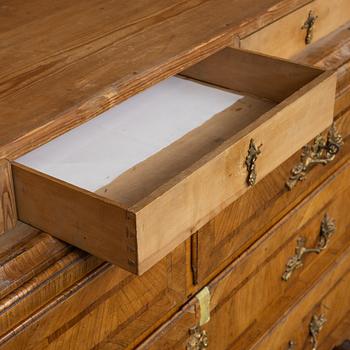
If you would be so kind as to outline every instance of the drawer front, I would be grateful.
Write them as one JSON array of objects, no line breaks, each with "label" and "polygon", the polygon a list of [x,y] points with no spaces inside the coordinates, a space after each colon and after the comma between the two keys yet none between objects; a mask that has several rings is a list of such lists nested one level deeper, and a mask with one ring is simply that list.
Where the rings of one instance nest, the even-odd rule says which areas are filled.
[{"label": "drawer front", "polygon": [[[170,254],[141,277],[135,276],[105,262],[97,264],[77,280],[73,280],[80,264],[73,260],[76,255],[91,265],[94,258],[82,252],[74,251],[63,260],[45,270],[23,286],[2,299],[0,323],[0,350],[47,350],[68,349],[77,350],[100,349],[125,349],[139,342],[152,332],[157,325],[164,321],[169,313],[174,313],[179,306],[183,304],[186,298],[186,251],[183,243]],[[64,263],[65,276],[59,271]],[[8,278],[13,277],[14,272],[9,269]],[[27,258],[26,262],[32,264],[32,260]],[[44,249],[36,246],[32,249]],[[24,269],[17,266],[17,270]]]},{"label": "drawer front", "polygon": [[[188,340],[189,329],[199,325],[206,330],[211,349],[247,349],[257,342],[278,320],[292,306],[325,275],[329,274],[338,263],[337,257],[350,254],[348,239],[350,221],[346,214],[350,201],[350,165],[346,165],[273,228],[197,295],[190,304],[145,343],[141,349],[156,349],[160,348],[179,349],[183,348]],[[326,212],[336,223],[336,229],[331,236],[325,249],[318,253],[317,248],[325,244],[323,232],[329,231],[332,226],[326,226],[324,216]],[[295,258],[301,238],[307,239],[303,247],[307,250],[301,255],[300,260]],[[262,347],[261,349],[277,349],[277,347]]]},{"label": "drawer front", "polygon": [[[336,267],[329,273],[322,277],[318,283],[283,317],[276,324],[276,325],[269,334],[265,334],[254,346],[245,348],[251,350],[279,349],[282,350],[316,350],[327,349],[322,344],[326,342],[332,332],[336,331],[336,327],[341,327],[344,317],[349,313],[350,307],[350,277],[349,252],[339,259]],[[232,349],[242,349],[237,347]],[[342,335],[345,337],[346,333]]]},{"label": "drawer front", "polygon": [[337,95],[335,107],[335,115],[337,115],[348,109],[350,105],[350,24],[350,20],[338,29],[314,44],[306,48],[299,54],[293,57],[293,61],[314,66],[318,66],[324,69],[337,69]]},{"label": "drawer front", "polygon": [[[193,130],[175,142],[128,170],[112,181],[108,190],[92,192],[17,162],[13,163],[14,186],[19,219],[112,263],[136,274],[142,274],[150,268],[226,207],[261,180],[306,143],[332,123],[336,82],[336,74],[240,50],[226,48],[183,72],[186,77],[215,86],[242,93],[246,98],[253,94],[261,103],[267,99],[269,107],[250,118],[228,118],[234,111],[229,108],[202,125],[199,133]],[[219,124],[216,120],[226,116],[226,123],[236,122],[222,132],[225,136],[221,138],[211,131]],[[207,131],[211,136],[207,142]],[[183,150],[183,144],[190,146]]]},{"label": "drawer front", "polygon": [[350,155],[350,111],[337,119],[336,125],[339,132],[343,137],[344,144],[340,151],[332,161],[325,166],[318,165],[308,172],[305,180],[298,183],[289,191],[286,186],[291,170],[300,161],[301,151],[294,155],[248,192],[224,210],[195,234],[192,238],[192,249],[193,253],[192,266],[195,284],[204,284],[212,278],[221,269],[247,249],[250,245],[265,233],[273,224],[277,222],[322,182],[332,174],[348,160]]},{"label": "drawer front", "polygon": [[[252,50],[275,56],[287,58],[292,56],[303,50],[308,44],[316,41],[338,28],[350,19],[350,4],[348,0],[337,0],[335,3],[327,0],[316,0],[312,2],[256,32],[242,39],[240,43],[241,48]],[[316,18],[313,25],[313,17]]]}]

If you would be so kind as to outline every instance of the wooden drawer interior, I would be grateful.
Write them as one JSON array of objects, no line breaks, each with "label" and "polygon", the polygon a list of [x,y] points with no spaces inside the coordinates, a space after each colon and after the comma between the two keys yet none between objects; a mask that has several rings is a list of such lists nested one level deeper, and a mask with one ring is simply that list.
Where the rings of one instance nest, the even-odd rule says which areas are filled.
[{"label": "wooden drawer interior", "polygon": [[332,122],[336,79],[333,73],[280,60],[249,52],[226,48],[185,71],[181,77],[173,77],[118,105],[98,117],[18,159],[12,165],[16,200],[19,219],[134,273],[143,273],[248,189],[245,160],[251,139],[264,147],[257,161],[257,182],[270,172]]},{"label": "wooden drawer interior", "polygon": [[345,23],[350,19],[350,2],[347,0],[337,0],[335,3],[327,0],[315,0],[306,5],[270,24],[254,33],[242,38],[240,42],[240,47],[246,49],[252,50],[280,57],[288,58],[300,52],[308,45],[306,42],[307,30],[304,26],[308,19],[310,12],[316,19],[310,32],[311,38],[311,44],[332,32]]}]

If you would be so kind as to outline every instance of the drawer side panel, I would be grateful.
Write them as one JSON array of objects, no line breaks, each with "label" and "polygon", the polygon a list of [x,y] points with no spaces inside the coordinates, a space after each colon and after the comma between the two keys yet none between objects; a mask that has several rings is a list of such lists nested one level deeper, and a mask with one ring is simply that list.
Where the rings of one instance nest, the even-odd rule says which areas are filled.
[{"label": "drawer side panel", "polygon": [[136,237],[132,230],[134,226],[133,217],[128,211],[91,193],[87,192],[16,163],[12,163],[13,176],[18,215],[20,220],[55,236],[94,255],[109,261],[132,272],[137,272],[137,262]]}]

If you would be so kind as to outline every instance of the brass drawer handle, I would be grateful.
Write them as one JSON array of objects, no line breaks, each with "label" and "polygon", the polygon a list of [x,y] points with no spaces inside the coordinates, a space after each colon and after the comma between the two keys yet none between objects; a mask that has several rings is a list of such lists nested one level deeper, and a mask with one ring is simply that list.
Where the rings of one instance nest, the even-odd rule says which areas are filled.
[{"label": "brass drawer handle", "polygon": [[301,28],[301,29],[306,30],[305,43],[307,45],[311,43],[313,39],[314,29],[315,23],[318,17],[319,16],[315,16],[313,11],[310,11],[308,15],[308,17],[305,22]]},{"label": "brass drawer handle", "polygon": [[305,248],[306,241],[306,237],[302,237],[297,240],[297,245],[295,251],[295,255],[288,260],[286,266],[284,273],[282,275],[282,280],[288,281],[295,270],[303,266],[303,259],[306,254],[313,253],[319,254],[323,250],[327,247],[328,242],[333,233],[335,232],[336,228],[335,223],[326,213],[322,220],[320,228],[320,232],[318,242],[314,248]]},{"label": "brass drawer handle", "polygon": [[338,132],[334,123],[330,128],[327,135],[327,140],[320,135],[316,137],[312,145],[307,145],[303,147],[299,163],[291,170],[289,179],[286,183],[287,188],[290,190],[300,181],[304,180],[309,170],[316,165],[319,164],[325,165],[329,163],[333,160],[343,144],[343,140],[341,136]]},{"label": "brass drawer handle", "polygon": [[190,337],[187,344],[186,349],[187,350],[202,350],[207,348],[209,344],[208,339],[207,332],[200,327],[201,326],[197,326],[192,328],[189,331]]},{"label": "brass drawer handle", "polygon": [[[309,329],[310,341],[312,346],[312,350],[317,350],[318,348],[318,336],[324,325],[327,321],[324,315],[316,316],[318,315],[313,315],[311,320],[309,324]],[[288,346],[288,350],[295,350],[296,343],[293,341],[289,341]]]},{"label": "brass drawer handle", "polygon": [[261,152],[261,150],[262,144],[261,144],[257,147],[254,140],[252,138],[249,145],[248,152],[248,153],[245,160],[245,163],[247,170],[248,173],[246,181],[248,186],[253,186],[256,182],[257,175],[256,168],[256,163],[255,165],[258,156]]}]

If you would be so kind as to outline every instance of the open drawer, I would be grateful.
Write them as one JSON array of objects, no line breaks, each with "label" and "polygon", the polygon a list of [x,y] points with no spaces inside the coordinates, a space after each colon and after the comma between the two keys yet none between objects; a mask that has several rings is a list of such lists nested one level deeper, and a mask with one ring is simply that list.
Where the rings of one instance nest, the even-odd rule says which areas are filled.
[{"label": "open drawer", "polygon": [[[182,76],[167,79],[105,112],[98,117],[63,135],[16,160],[12,165],[16,200],[19,219],[132,272],[140,274],[148,269],[246,191],[253,182],[261,179],[332,123],[336,78],[333,73],[261,55],[230,48],[226,48],[182,72]],[[249,149],[253,154],[252,139],[261,153],[247,167],[246,160]]]}]

